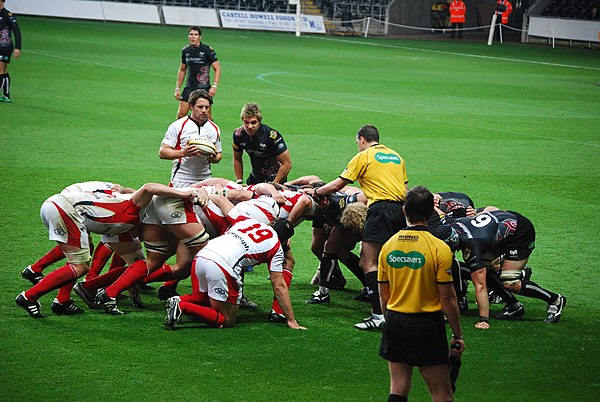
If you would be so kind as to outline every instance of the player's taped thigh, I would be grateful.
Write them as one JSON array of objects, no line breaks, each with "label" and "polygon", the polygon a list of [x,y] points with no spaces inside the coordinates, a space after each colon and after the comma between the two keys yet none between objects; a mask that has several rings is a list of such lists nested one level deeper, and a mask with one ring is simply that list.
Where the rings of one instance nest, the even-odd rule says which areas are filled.
[{"label": "player's taped thigh", "polygon": [[119,256],[128,264],[126,265],[131,265],[137,261],[146,259],[145,258],[145,256],[141,248],[137,250]]},{"label": "player's taped thigh", "polygon": [[71,264],[90,264],[91,260],[90,250],[87,248],[85,249],[62,250],[67,260]]},{"label": "player's taped thigh", "polygon": [[145,249],[146,247],[147,252],[152,252],[164,255],[166,255],[169,249],[169,242],[167,241],[145,241],[144,243]]},{"label": "player's taped thigh", "polygon": [[507,286],[513,286],[517,284],[521,281],[522,277],[522,270],[503,270],[500,274],[500,278],[506,287]]},{"label": "player's taped thigh", "polygon": [[202,245],[208,241],[210,237],[208,233],[204,230],[202,232],[194,236],[184,239],[181,240],[184,245],[189,248],[201,246]]}]

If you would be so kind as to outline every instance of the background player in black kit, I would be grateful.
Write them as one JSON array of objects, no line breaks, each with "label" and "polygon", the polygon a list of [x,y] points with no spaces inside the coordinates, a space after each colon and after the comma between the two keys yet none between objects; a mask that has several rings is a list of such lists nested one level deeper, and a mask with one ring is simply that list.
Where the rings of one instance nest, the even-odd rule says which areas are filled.
[{"label": "background player in black kit", "polygon": [[[178,71],[174,96],[179,100],[179,105],[177,117],[178,119],[187,115],[189,111],[189,106],[188,99],[191,92],[197,89],[206,89],[212,98],[216,95],[218,85],[221,75],[221,68],[215,52],[213,48],[201,42],[201,38],[202,32],[200,27],[193,26],[188,29],[188,34],[189,44],[182,49],[181,56],[181,64]],[[211,67],[214,71],[214,79],[212,85],[210,81],[210,71]],[[186,76],[187,71],[187,81],[183,90],[180,89],[183,82]],[[212,119],[211,114],[208,119]]]},{"label": "background player in black kit", "polygon": [[233,162],[236,181],[241,184],[243,180],[244,171],[242,155],[244,150],[249,154],[252,170],[246,182],[248,185],[264,182],[274,182],[282,184],[286,182],[288,174],[292,165],[290,153],[284,140],[279,132],[262,123],[262,113],[258,104],[249,103],[244,105],[241,111],[241,118],[243,125],[235,130],[233,134]]},{"label": "background player in black kit", "polygon": [[484,329],[489,328],[489,308],[488,293],[486,283],[487,266],[491,260],[503,255],[504,259],[501,264],[500,278],[503,282],[506,289],[528,297],[541,299],[548,303],[548,315],[544,322],[551,323],[558,322],[567,300],[561,295],[548,291],[526,277],[522,273],[530,255],[535,247],[535,230],[531,221],[517,212],[500,210],[494,210],[479,214],[474,217],[464,217],[456,220],[450,224],[458,232],[460,246],[464,259],[471,272],[471,276],[476,289],[476,298],[479,310],[480,319],[475,328]]},{"label": "background player in black kit", "polygon": [[[10,78],[7,67],[13,53],[16,60],[20,57],[21,41],[21,33],[15,17],[11,12],[4,8],[5,0],[0,0],[0,88],[2,92],[0,96],[0,102],[11,102],[10,93]],[[11,34],[14,35],[15,43],[12,42]]]}]

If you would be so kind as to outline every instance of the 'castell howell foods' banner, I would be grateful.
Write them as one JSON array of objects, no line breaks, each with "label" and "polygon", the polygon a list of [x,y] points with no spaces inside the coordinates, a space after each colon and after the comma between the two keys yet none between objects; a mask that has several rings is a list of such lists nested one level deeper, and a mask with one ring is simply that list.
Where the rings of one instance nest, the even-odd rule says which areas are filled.
[{"label": "'castell howell foods' banner", "polygon": [[[262,30],[296,32],[296,15],[292,14],[261,12],[226,10],[220,10],[221,23],[223,28]],[[301,33],[326,33],[322,16],[308,15],[301,15]]]}]

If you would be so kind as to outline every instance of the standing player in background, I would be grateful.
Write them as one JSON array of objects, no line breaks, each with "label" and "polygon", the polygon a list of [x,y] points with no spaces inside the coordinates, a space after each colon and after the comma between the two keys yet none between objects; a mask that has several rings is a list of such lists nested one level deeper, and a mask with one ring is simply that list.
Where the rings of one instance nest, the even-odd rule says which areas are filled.
[{"label": "standing player in background", "polygon": [[287,176],[292,166],[291,157],[285,141],[279,132],[262,123],[262,113],[258,104],[249,103],[244,105],[241,111],[241,118],[243,125],[235,130],[233,134],[233,146],[234,172],[237,183],[241,184],[243,180],[244,170],[242,156],[244,150],[249,154],[252,169],[246,183],[250,185],[263,182],[274,182],[282,184],[287,180]]},{"label": "standing player in background", "polygon": [[[179,102],[179,106],[177,116],[178,119],[187,115],[191,105],[188,104],[188,99],[192,91],[199,89],[207,90],[212,98],[216,95],[218,85],[221,75],[221,68],[215,52],[213,48],[201,42],[201,38],[202,32],[200,27],[193,26],[188,29],[188,34],[189,44],[182,49],[181,56],[181,64],[178,71],[174,96]],[[212,85],[210,82],[210,71],[211,67],[214,71],[214,79]],[[187,74],[187,83],[182,91],[181,86]],[[209,118],[212,118],[210,111],[209,112]]]},{"label": "standing player in background", "polygon": [[[211,164],[220,162],[222,158],[222,151],[219,127],[209,119],[209,114],[212,102],[212,98],[209,93],[201,89],[192,92],[189,97],[189,104],[192,110],[190,115],[178,119],[169,126],[162,141],[159,152],[159,158],[173,161],[170,183],[175,188],[188,187],[200,181],[211,177]],[[217,153],[211,155],[206,155],[200,152],[199,146],[189,144],[190,139],[200,139],[214,144]]]},{"label": "standing player in background", "polygon": [[[0,102],[11,102],[10,93],[10,77],[8,71],[8,64],[13,54],[15,59],[20,58],[21,48],[21,33],[15,16],[11,12],[4,8],[5,0],[0,0],[0,88],[2,91],[0,98]],[[11,34],[14,35],[15,40],[13,45]]]},{"label": "standing player in background", "polygon": [[405,226],[405,220],[402,208],[407,189],[408,179],[404,161],[397,152],[379,143],[379,132],[374,125],[363,125],[356,134],[356,141],[359,151],[352,159],[339,177],[323,186],[314,190],[313,195],[318,196],[327,195],[339,190],[357,180],[367,200],[368,211],[363,233],[360,260],[359,264],[365,275],[365,282],[371,303],[372,314],[354,327],[364,330],[382,329],[385,323],[379,299],[377,280],[378,258],[381,247],[390,237]]}]

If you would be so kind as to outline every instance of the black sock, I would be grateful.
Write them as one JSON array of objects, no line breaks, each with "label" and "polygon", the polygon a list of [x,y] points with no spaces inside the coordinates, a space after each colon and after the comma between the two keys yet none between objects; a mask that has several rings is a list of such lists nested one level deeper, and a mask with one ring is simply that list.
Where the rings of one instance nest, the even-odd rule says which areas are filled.
[{"label": "black sock", "polygon": [[330,288],[330,283],[331,277],[335,268],[337,264],[337,255],[329,253],[324,252],[321,258],[320,267],[320,272],[319,285],[325,287]]},{"label": "black sock", "polygon": [[456,294],[458,298],[465,297],[467,289],[463,285],[463,281],[462,272],[459,265],[458,261],[454,258],[452,264],[451,269],[453,281],[453,285],[455,289]]},{"label": "black sock", "polygon": [[353,273],[356,278],[358,278],[361,283],[365,286],[365,277],[364,273],[359,265],[359,262],[360,258],[356,255],[352,253],[351,253],[349,258],[345,263],[346,267]]},{"label": "black sock", "polygon": [[10,77],[8,73],[6,73],[0,75],[0,87],[3,91],[3,95],[7,97],[10,97]]},{"label": "black sock", "polygon": [[380,303],[377,279],[377,271],[373,271],[365,274],[365,284],[367,288],[368,293],[372,308],[373,315],[374,314],[382,315],[382,311]]},{"label": "black sock", "polygon": [[527,297],[535,298],[543,300],[550,304],[554,303],[558,298],[558,294],[548,291],[541,287],[536,283],[532,281],[528,280],[529,281],[522,281],[520,294]]},{"label": "black sock", "polygon": [[395,394],[389,394],[387,401],[390,402],[407,402],[408,400],[408,398],[407,397]]}]

